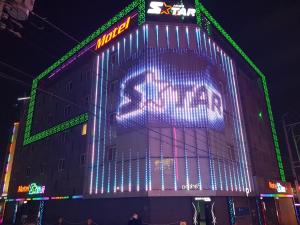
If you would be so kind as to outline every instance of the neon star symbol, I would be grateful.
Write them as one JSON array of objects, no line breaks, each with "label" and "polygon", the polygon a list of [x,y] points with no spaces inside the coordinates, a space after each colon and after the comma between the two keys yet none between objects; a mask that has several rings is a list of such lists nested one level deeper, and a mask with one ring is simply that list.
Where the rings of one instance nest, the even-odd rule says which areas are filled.
[{"label": "neon star symbol", "polygon": [[168,5],[164,2],[163,5],[164,3],[164,9],[162,9],[161,14],[166,14],[167,15],[171,14],[170,11],[171,9],[172,11],[172,6]]}]

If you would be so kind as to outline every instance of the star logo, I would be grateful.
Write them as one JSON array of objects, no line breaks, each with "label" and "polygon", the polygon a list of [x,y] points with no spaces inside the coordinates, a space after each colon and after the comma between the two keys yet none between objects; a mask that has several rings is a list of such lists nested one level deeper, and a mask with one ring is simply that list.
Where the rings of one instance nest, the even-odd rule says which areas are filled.
[{"label": "star logo", "polygon": [[171,9],[172,11],[172,6],[171,5],[167,5],[164,1],[163,6],[165,8],[162,8],[161,13],[162,14],[166,14],[167,15],[171,14],[170,11]]}]

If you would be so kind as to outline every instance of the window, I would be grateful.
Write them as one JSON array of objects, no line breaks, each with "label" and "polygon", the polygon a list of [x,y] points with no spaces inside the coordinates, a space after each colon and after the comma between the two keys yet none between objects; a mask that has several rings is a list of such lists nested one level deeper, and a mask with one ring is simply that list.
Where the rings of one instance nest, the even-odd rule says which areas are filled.
[{"label": "window", "polygon": [[66,84],[65,90],[67,91],[65,92],[71,92],[72,90],[72,85],[73,87],[72,82],[73,81],[68,81]]},{"label": "window", "polygon": [[43,164],[40,164],[40,174],[43,175],[45,174],[45,164],[41,163]]},{"label": "window", "polygon": [[61,136],[61,142],[63,143],[67,143],[67,142],[69,138],[69,131],[65,131],[60,134]]},{"label": "window", "polygon": [[82,125],[81,135],[84,136],[87,134],[87,123],[86,123]]},{"label": "window", "polygon": [[105,160],[108,161],[114,161],[116,158],[116,148],[114,147],[109,147],[106,152],[105,155]]},{"label": "window", "polygon": [[234,146],[229,144],[227,145],[228,151],[229,159],[233,161],[232,163],[235,163],[236,158],[235,155]]},{"label": "window", "polygon": [[65,116],[70,116],[71,112],[71,107],[69,104],[67,107],[66,105],[64,112]]},{"label": "window", "polygon": [[109,119],[109,121],[110,125],[111,125],[115,124],[116,120],[116,113],[111,113]]},{"label": "window", "polygon": [[25,171],[25,173],[27,177],[30,176],[31,170],[30,166],[29,168],[28,166]]},{"label": "window", "polygon": [[65,167],[65,159],[60,159],[58,165],[58,171],[60,172],[64,171]]},{"label": "window", "polygon": [[80,166],[84,166],[86,163],[86,155],[85,154],[81,154],[80,157]]}]

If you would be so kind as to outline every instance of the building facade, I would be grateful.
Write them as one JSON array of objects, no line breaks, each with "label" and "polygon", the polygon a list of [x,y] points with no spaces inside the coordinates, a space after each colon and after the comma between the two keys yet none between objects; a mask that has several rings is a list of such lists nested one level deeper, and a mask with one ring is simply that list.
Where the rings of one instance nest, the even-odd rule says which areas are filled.
[{"label": "building facade", "polygon": [[200,2],[180,4],[156,1],[147,2],[136,0],[36,78],[33,82],[31,99],[22,119],[7,200],[7,207],[5,220],[18,223],[25,214],[28,220],[49,223],[53,223],[60,218],[66,221],[81,221],[90,218],[98,223],[111,224],[125,223],[133,212],[138,212],[146,223],[155,224],[183,223],[194,224],[297,224],[293,202],[293,194],[290,185],[286,183],[265,78],[261,72],[214,19]]}]

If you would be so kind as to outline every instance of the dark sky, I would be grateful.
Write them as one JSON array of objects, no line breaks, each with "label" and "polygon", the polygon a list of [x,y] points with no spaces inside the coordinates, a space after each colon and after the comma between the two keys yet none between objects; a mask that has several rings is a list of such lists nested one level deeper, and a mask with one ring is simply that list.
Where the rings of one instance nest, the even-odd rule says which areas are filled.
[{"label": "dark sky", "polygon": [[[288,112],[296,116],[300,111],[299,98],[300,81],[299,74],[300,54],[300,0],[260,0],[244,1],[228,0],[224,1],[204,0],[204,4],[215,18],[265,74],[268,80],[274,114],[280,136],[281,148],[286,149],[283,141],[280,120],[281,115]],[[0,61],[10,64],[31,75],[36,76],[73,46],[76,43],[32,15],[25,24],[22,32],[23,38],[19,39],[6,32],[0,32]],[[50,21],[77,39],[81,40],[96,29],[131,1],[112,0],[103,2],[94,0],[86,1],[55,0],[49,1],[36,0],[34,12]],[[1,156],[7,149],[12,124],[18,117],[18,107],[16,107],[16,98],[29,92],[29,87],[15,81],[9,81],[0,77],[1,110],[0,117],[0,150]],[[31,83],[31,78],[4,66],[0,62],[0,72],[4,73],[22,80],[26,83]]]}]

